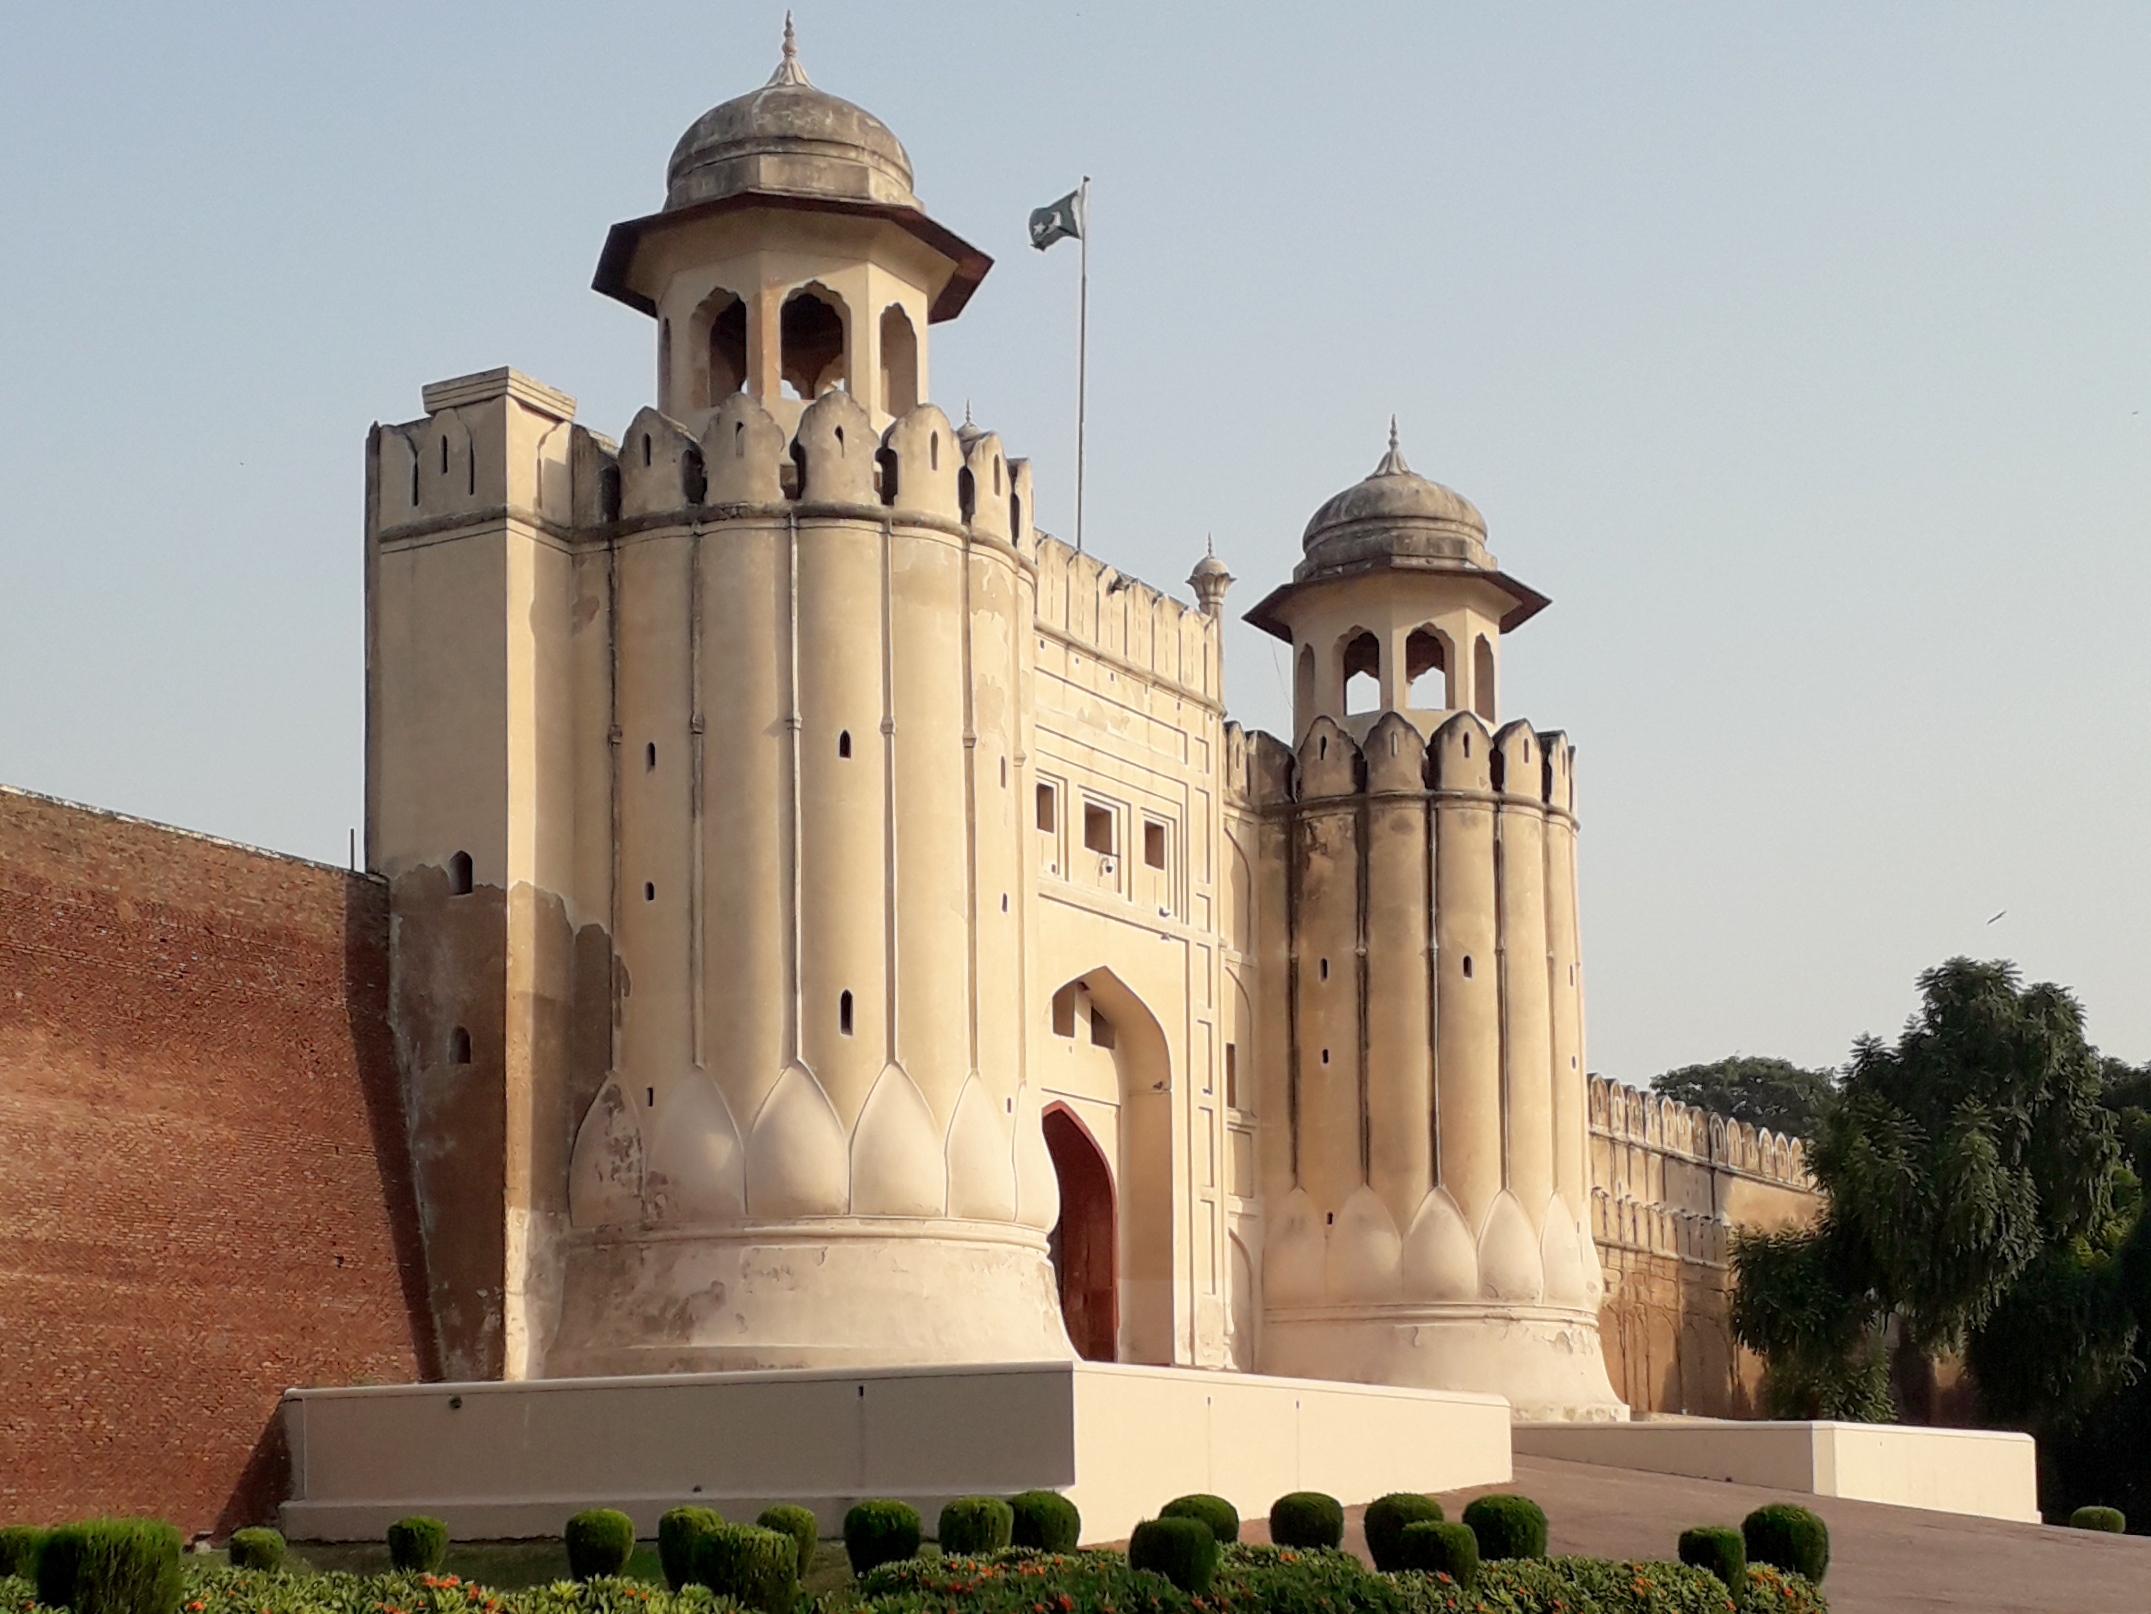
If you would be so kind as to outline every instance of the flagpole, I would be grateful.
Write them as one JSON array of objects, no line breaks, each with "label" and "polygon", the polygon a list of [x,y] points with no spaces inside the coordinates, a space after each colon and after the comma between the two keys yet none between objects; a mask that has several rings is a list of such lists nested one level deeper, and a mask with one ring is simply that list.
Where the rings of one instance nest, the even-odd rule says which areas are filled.
[{"label": "flagpole", "polygon": [[1079,374],[1078,397],[1078,445],[1075,498],[1075,547],[1080,553],[1084,546],[1084,490],[1087,393],[1087,267],[1089,232],[1087,201],[1089,176],[1084,176],[1080,186],[1077,214],[1080,259],[1079,282]]}]

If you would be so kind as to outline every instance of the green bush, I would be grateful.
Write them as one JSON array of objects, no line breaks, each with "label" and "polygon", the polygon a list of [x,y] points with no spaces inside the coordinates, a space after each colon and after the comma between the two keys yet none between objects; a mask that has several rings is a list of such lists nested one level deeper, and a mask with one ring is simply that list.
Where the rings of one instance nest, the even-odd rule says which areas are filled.
[{"label": "green bush", "polygon": [[1724,1583],[1731,1598],[1737,1603],[1744,1598],[1746,1583],[1746,1549],[1741,1531],[1721,1526],[1698,1526],[1683,1531],[1678,1539],[1678,1558],[1683,1564],[1708,1570]]},{"label": "green bush", "polygon": [[1779,1614],[1826,1614],[1828,1604],[1817,1587],[1802,1576],[1750,1560],[1747,1566],[1747,1600],[1743,1607],[1753,1610],[1769,1609]]},{"label": "green bush", "polygon": [[1750,1513],[1741,1526],[1749,1564],[1764,1563],[1795,1573],[1819,1586],[1824,1579],[1830,1556],[1828,1531],[1823,1519],[1804,1507],[1784,1503],[1766,1505]]},{"label": "green bush", "polygon": [[881,1499],[863,1501],[849,1510],[844,1521],[843,1533],[847,1555],[855,1575],[862,1575],[883,1564],[917,1557],[921,1538],[921,1523],[917,1511],[901,1501]]},{"label": "green bush", "polygon": [[234,1531],[227,1543],[227,1552],[232,1568],[273,1572],[283,1569],[287,1550],[286,1541],[276,1529],[263,1527],[249,1527]]},{"label": "green bush", "polygon": [[447,1527],[441,1520],[427,1516],[413,1515],[396,1521],[389,1526],[386,1536],[392,1568],[404,1572],[430,1573],[438,1570],[445,1556],[448,1540]]},{"label": "green bush", "polygon": [[1127,1553],[1131,1568],[1161,1573],[1180,1590],[1194,1597],[1209,1591],[1218,1564],[1219,1542],[1207,1523],[1197,1516],[1160,1517],[1138,1523],[1131,1536]]},{"label": "green bush", "polygon": [[760,1527],[789,1535],[796,1541],[798,1552],[798,1575],[803,1580],[808,1572],[819,1541],[819,1519],[812,1510],[795,1504],[778,1504],[765,1509],[755,1522]]},{"label": "green bush", "polygon": [[667,1511],[660,1519],[657,1537],[661,1567],[669,1589],[676,1593],[693,1583],[696,1546],[702,1537],[722,1525],[724,1521],[714,1510],[698,1505],[684,1505]]},{"label": "green bush", "polygon": [[[2125,1534],[2126,1520],[2122,1510],[2101,1506],[2085,1506],[2075,1509],[2070,1516],[2068,1523],[2072,1528]],[[4,1548],[0,1548],[0,1555],[4,1555]]]},{"label": "green bush", "polygon": [[598,1508],[578,1512],[567,1521],[564,1531],[564,1542],[571,1575],[578,1582],[621,1575],[632,1555],[636,1540],[634,1523],[627,1514],[611,1509]]},{"label": "green bush", "polygon": [[938,1521],[937,1540],[942,1553],[953,1555],[982,1555],[999,1551],[1011,1545],[1014,1517],[1012,1506],[999,1498],[988,1496],[968,1496],[954,1499],[943,1507]]},{"label": "green bush", "polygon": [[1392,1571],[1402,1567],[1401,1540],[1403,1529],[1414,1522],[1441,1522],[1446,1516],[1440,1504],[1431,1497],[1420,1493],[1390,1493],[1369,1504],[1365,1512],[1364,1525],[1366,1541],[1377,1570]]},{"label": "green bush", "polygon": [[1078,1545],[1081,1527],[1080,1512],[1074,1504],[1056,1491],[1033,1489],[1008,1498],[1013,1516],[1011,1545],[1054,1554],[1072,1553]]},{"label": "green bush", "polygon": [[143,1519],[98,1519],[61,1526],[47,1536],[38,1557],[37,1600],[51,1608],[67,1607],[75,1614],[175,1614],[181,1598],[181,1538],[176,1528],[162,1521]]},{"label": "green bush", "polygon": [[1269,1516],[1269,1529],[1273,1544],[1282,1547],[1313,1548],[1336,1548],[1341,1544],[1344,1530],[1344,1512],[1341,1502],[1325,1493],[1306,1491],[1285,1494],[1273,1503]]},{"label": "green bush", "polygon": [[1215,1540],[1222,1546],[1239,1540],[1240,1518],[1235,1507],[1224,1498],[1204,1493],[1194,1493],[1174,1499],[1160,1509],[1159,1518],[1196,1518],[1208,1526]]},{"label": "green bush", "polygon": [[1546,1557],[1548,1525],[1545,1513],[1534,1501],[1519,1495],[1495,1493],[1479,1497],[1466,1506],[1461,1521],[1473,1531],[1483,1560],[1538,1559]]},{"label": "green bush", "polygon": [[14,1576],[33,1581],[36,1577],[38,1557],[48,1532],[41,1528],[25,1526],[0,1527],[0,1576]]},{"label": "green bush", "polygon": [[698,1535],[695,1542],[693,1579],[719,1596],[732,1598],[744,1607],[766,1614],[791,1614],[797,1598],[798,1543],[791,1534],[756,1526],[726,1523]]},{"label": "green bush", "polygon": [[1466,1524],[1436,1519],[1419,1519],[1406,1522],[1397,1533],[1398,1568],[1450,1577],[1462,1591],[1471,1591],[1479,1576],[1480,1556],[1476,1535]]}]

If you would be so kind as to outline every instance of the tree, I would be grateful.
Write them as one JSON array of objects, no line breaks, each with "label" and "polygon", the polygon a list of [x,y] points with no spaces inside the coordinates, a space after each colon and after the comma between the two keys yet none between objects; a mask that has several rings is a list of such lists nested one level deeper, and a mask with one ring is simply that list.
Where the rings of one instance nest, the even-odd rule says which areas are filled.
[{"label": "tree", "polygon": [[1712,1063],[1687,1066],[1656,1076],[1650,1085],[1657,1094],[1785,1135],[1805,1139],[1813,1136],[1834,1095],[1834,1072],[1803,1069],[1783,1059],[1735,1055]]},{"label": "tree", "polygon": [[[1921,1007],[1894,1045],[1863,1038],[1808,1150],[1809,1165],[1829,1200],[1814,1230],[1736,1243],[1734,1326],[1742,1340],[1797,1378],[1827,1363],[1848,1383],[1892,1323],[1899,1399],[1922,1412],[1936,1352],[1961,1348],[1988,1324],[2013,1330],[2024,1322],[2016,1313],[1996,1318],[2013,1289],[2039,1266],[2048,1306],[2107,1343],[2103,1311],[2067,1264],[2112,1246],[2122,1169],[2116,1115],[2102,1103],[2106,1073],[2083,1037],[2081,1007],[2056,985],[2019,986],[2015,966],[1956,958],[1919,976]],[[2037,1396],[2086,1388],[2028,1382],[2019,1388]]]}]

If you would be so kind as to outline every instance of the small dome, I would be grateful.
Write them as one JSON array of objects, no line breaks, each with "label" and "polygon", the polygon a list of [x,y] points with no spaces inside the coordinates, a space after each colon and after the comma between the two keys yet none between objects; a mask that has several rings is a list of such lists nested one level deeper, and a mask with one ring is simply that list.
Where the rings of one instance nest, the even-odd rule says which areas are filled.
[{"label": "small dome", "polygon": [[812,86],[800,64],[788,15],[782,59],[767,84],[705,112],[682,136],[668,164],[668,211],[752,190],[889,203],[916,208],[909,155],[886,125],[864,109]]},{"label": "small dome", "polygon": [[1378,557],[1406,556],[1492,569],[1493,561],[1486,549],[1486,525],[1479,511],[1461,494],[1412,472],[1401,455],[1393,419],[1388,451],[1370,476],[1332,497],[1317,510],[1304,532],[1301,573],[1349,566]]}]

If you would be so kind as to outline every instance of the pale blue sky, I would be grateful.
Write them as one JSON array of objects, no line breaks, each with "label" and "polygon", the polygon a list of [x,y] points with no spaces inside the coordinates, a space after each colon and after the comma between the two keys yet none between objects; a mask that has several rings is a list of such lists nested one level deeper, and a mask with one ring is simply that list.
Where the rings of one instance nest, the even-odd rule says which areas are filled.
[{"label": "pale blue sky", "polygon": [[[1129,571],[1176,588],[1212,531],[1246,609],[1288,571],[1308,512],[1373,466],[1394,410],[1412,463],[1479,504],[1502,563],[1556,601],[1507,647],[1505,712],[1568,731],[1580,748],[1591,1064],[1630,1079],[1737,1050],[1834,1063],[1857,1033],[1896,1030],[1921,967],[1963,950],[2074,986],[2109,1052],[2151,1059],[2150,639],[2151,563],[2151,11],[2137,5],[1287,5],[956,8],[811,0],[798,7],[802,57],[817,82],[878,112],[908,145],[929,210],[1000,260],[964,318],[934,330],[934,392],[1036,459],[1043,521],[1066,531],[1073,454],[1073,249],[1027,250],[1025,212],[1094,175],[1090,545]],[[586,289],[607,224],[657,207],[670,146],[696,114],[767,76],[782,16],[776,4],[380,4],[12,7],[0,51],[0,780],[337,862],[360,809],[360,476],[366,424],[415,415],[424,381],[511,363],[579,397],[584,420],[617,433],[654,384],[648,322]],[[1228,643],[1230,703],[1250,726],[1281,726],[1285,700],[1268,639],[1237,626]]]}]

